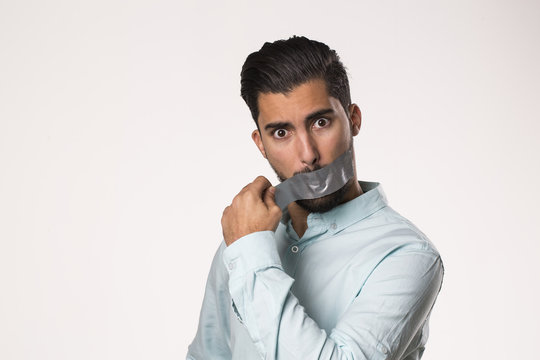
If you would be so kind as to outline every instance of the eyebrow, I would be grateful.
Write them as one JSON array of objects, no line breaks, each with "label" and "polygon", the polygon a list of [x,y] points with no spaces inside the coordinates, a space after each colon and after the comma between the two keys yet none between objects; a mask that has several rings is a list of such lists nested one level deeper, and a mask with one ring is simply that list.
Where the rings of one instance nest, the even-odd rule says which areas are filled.
[{"label": "eyebrow", "polygon": [[265,130],[269,130],[283,128],[290,127],[292,123],[288,122],[274,122],[267,124],[264,128]]},{"label": "eyebrow", "polygon": [[[318,110],[312,113],[307,115],[304,122],[308,122],[317,118],[323,115],[328,115],[328,114],[332,115],[334,114],[334,110],[330,108],[326,109],[324,109]],[[266,130],[276,129],[290,127],[292,123],[284,121],[282,121],[278,122],[269,123],[263,128]]]},{"label": "eyebrow", "polygon": [[328,115],[328,114],[332,115],[334,114],[334,110],[330,108],[326,109],[324,109],[316,111],[306,116],[306,121],[314,120],[314,119],[319,117],[323,115]]}]

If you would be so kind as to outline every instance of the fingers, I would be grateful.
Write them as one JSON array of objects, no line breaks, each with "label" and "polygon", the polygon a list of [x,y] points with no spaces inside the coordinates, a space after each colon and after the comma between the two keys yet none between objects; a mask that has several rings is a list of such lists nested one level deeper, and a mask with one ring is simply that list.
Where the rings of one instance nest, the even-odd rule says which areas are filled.
[{"label": "fingers", "polygon": [[265,189],[271,186],[272,186],[268,179],[263,176],[258,176],[254,181],[244,186],[239,193],[239,194],[252,191],[255,193],[262,194]]},{"label": "fingers", "polygon": [[269,207],[275,204],[274,198],[275,194],[275,189],[272,185],[271,187],[267,188],[263,196],[263,202]]},{"label": "fingers", "polygon": [[235,199],[237,203],[243,201],[239,199],[247,200],[248,199],[260,201],[264,203],[268,209],[272,209],[273,207],[277,207],[274,199],[275,193],[275,189],[267,178],[263,176],[258,176],[253,182],[245,186],[237,196],[233,199],[233,203],[231,206],[235,205]]},{"label": "fingers", "polygon": [[271,186],[271,187],[267,188],[264,195],[263,199],[264,203],[272,216],[276,216],[280,219],[282,214],[280,207],[275,203],[275,187]]},{"label": "fingers", "polygon": [[262,194],[264,190],[272,186],[270,182],[266,177],[262,176],[258,176],[250,185],[250,187],[254,189],[257,193]]},{"label": "fingers", "polygon": [[244,187],[238,194],[234,199],[239,198],[256,200],[264,203],[264,196],[265,190],[272,186],[268,179],[263,176],[258,176],[255,180]]},{"label": "fingers", "polygon": [[281,210],[274,202],[275,189],[265,177],[259,176],[251,183],[244,188],[233,200],[230,206],[226,207],[223,212],[221,222],[224,239],[227,246],[238,239],[248,234],[258,231],[270,230],[275,231],[281,217]]}]

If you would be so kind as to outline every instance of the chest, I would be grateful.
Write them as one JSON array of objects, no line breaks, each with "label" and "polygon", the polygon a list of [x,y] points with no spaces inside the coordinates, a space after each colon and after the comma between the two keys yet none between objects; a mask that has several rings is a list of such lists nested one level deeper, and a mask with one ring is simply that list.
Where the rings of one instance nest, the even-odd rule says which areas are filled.
[{"label": "chest", "polygon": [[339,236],[329,239],[323,239],[305,243],[292,244],[281,248],[280,254],[285,272],[295,280],[291,291],[304,307],[308,315],[312,318],[329,334],[359,293],[377,261],[378,256],[372,252],[370,248],[356,239],[345,236]]}]

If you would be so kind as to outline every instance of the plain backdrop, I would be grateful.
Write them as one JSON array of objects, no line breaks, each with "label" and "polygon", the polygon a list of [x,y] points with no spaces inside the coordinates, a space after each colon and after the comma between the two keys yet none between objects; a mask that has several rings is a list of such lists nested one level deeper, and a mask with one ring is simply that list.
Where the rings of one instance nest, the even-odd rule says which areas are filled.
[{"label": "plain backdrop", "polygon": [[250,139],[254,124],[239,94],[239,73],[245,57],[266,42],[301,34],[327,43],[338,52],[349,71],[353,99],[363,111],[363,126],[355,141],[359,179],[381,182],[392,206],[423,230],[441,252],[446,268],[444,284],[432,314],[430,339],[423,359],[538,359],[536,344],[540,338],[540,252],[539,237],[540,127],[540,4],[536,1],[198,1],[135,0],[61,1],[0,0],[0,360],[58,359],[182,359],[194,336],[210,262],[221,240],[221,212],[245,184],[262,173],[275,184],[277,179]]}]

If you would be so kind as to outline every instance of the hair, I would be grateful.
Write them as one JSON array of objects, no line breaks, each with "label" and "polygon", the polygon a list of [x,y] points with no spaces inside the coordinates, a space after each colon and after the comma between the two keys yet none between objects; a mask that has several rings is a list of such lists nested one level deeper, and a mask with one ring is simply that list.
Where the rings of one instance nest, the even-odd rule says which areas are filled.
[{"label": "hair", "polygon": [[281,93],[285,94],[291,91],[296,87],[311,80],[320,79],[324,80],[329,95],[339,100],[346,113],[351,101],[349,84],[346,70],[336,52],[323,43],[309,39],[305,37],[294,36],[286,40],[278,40],[272,43],[266,42],[260,50],[249,55],[246,59],[241,72],[241,95],[248,106],[258,128],[258,118],[259,114],[258,101],[259,93]]}]

